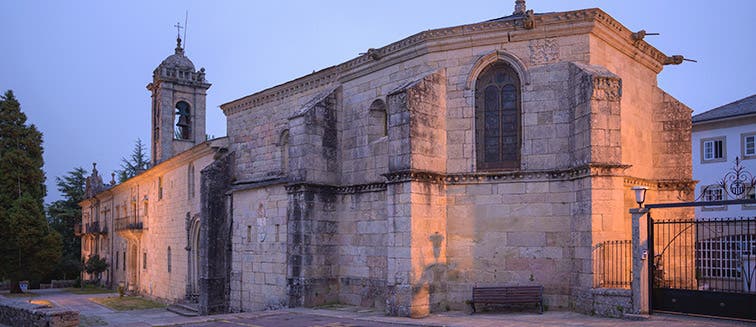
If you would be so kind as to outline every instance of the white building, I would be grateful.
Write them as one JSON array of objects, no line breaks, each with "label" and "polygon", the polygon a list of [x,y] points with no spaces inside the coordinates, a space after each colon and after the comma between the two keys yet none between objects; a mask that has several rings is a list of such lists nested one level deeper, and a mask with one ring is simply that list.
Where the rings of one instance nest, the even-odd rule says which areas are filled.
[{"label": "white building", "polygon": [[[743,168],[743,178],[750,180],[756,172],[756,94],[743,99],[718,107],[692,117],[692,142],[693,178],[699,181],[696,187],[696,198],[700,201],[714,201],[735,199],[740,191],[729,186],[734,185],[731,180],[727,182],[728,188],[723,188],[719,185],[725,177],[734,176],[734,170],[737,158]],[[756,215],[756,205],[724,205],[722,206],[708,206],[696,208],[696,215],[698,219],[750,216]],[[753,190],[750,190],[750,198],[754,197]],[[749,191],[747,187],[742,191]]]}]

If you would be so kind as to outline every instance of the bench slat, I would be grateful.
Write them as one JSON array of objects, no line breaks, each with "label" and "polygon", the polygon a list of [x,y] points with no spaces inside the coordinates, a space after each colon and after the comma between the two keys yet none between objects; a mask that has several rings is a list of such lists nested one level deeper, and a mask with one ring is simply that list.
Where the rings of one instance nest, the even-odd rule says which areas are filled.
[{"label": "bench slat", "polygon": [[540,314],[543,310],[543,303],[542,296],[543,286],[511,286],[509,287],[473,287],[473,298],[471,302],[473,312],[475,312],[475,304],[478,303],[499,304],[534,303],[538,305]]}]

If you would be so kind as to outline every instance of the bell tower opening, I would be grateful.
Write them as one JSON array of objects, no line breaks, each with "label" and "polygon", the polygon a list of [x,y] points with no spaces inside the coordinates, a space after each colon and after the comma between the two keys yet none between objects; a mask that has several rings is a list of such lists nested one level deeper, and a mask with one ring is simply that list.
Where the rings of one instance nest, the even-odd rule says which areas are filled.
[{"label": "bell tower opening", "polygon": [[175,116],[175,126],[174,139],[181,140],[191,140],[191,113],[190,106],[187,102],[183,101],[179,101],[174,108],[176,109]]},{"label": "bell tower opening", "polygon": [[153,81],[146,86],[152,93],[152,152],[151,162],[153,166],[205,141],[206,91],[212,85],[205,80],[205,68],[196,69],[192,61],[186,57],[182,44],[181,38],[177,36],[177,45],[174,53],[163,60],[153,72]]}]

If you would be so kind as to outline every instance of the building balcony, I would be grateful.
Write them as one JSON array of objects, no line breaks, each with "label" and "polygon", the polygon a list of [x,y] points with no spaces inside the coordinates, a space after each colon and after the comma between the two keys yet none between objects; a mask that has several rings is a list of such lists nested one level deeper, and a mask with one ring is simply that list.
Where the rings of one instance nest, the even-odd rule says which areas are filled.
[{"label": "building balcony", "polygon": [[98,235],[102,234],[106,234],[108,233],[106,224],[100,224],[100,222],[98,221],[97,221],[85,224],[84,229],[84,234]]},{"label": "building balcony", "polygon": [[141,237],[142,232],[144,228],[143,223],[140,217],[134,216],[130,216],[126,217],[118,218],[115,221],[115,229],[118,234],[123,237],[128,239],[137,240]]}]

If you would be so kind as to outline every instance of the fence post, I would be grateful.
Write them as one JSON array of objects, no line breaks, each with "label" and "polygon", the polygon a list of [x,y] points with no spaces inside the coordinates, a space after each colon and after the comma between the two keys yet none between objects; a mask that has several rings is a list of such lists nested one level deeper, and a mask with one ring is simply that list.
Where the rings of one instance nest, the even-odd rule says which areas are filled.
[{"label": "fence post", "polygon": [[645,208],[630,208],[632,228],[632,279],[631,283],[632,303],[632,313],[649,313],[648,292],[648,268],[646,262],[648,254],[648,237],[646,228],[647,223],[647,219],[643,219],[649,214],[649,209]]}]

